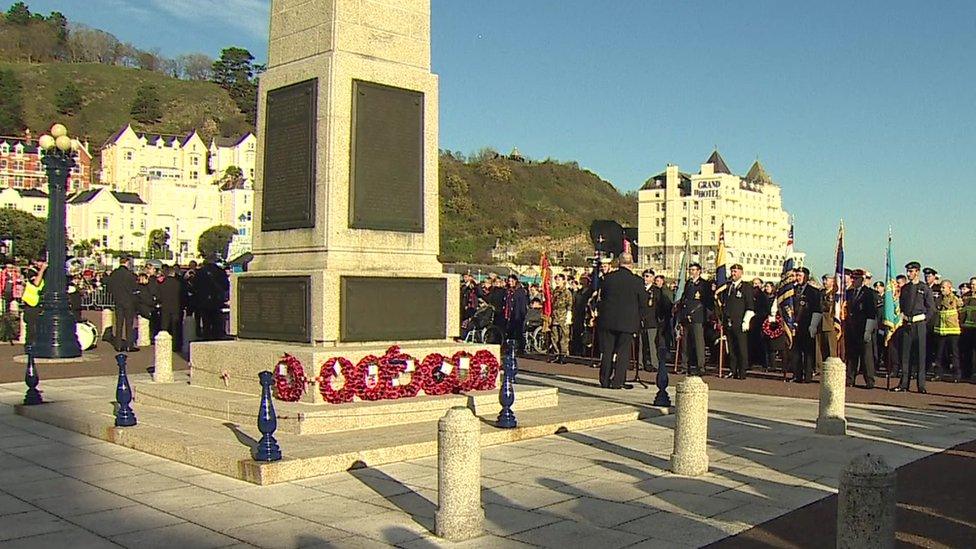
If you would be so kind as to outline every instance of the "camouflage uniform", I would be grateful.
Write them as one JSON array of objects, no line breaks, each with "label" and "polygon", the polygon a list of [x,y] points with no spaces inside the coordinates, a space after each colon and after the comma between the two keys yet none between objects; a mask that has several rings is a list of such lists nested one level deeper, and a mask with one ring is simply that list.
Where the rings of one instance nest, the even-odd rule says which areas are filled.
[{"label": "camouflage uniform", "polygon": [[556,351],[559,356],[564,356],[569,355],[569,343],[571,319],[571,314],[573,303],[573,297],[571,292],[565,287],[561,288],[556,287],[552,291],[552,317],[551,324],[553,340]]}]

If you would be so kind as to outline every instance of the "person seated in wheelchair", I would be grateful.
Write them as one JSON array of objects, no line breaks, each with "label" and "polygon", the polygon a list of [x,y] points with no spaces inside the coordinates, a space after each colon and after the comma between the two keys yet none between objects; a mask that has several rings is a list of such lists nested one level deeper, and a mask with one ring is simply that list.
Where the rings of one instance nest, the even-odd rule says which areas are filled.
[{"label": "person seated in wheelchair", "polygon": [[530,302],[528,310],[526,314],[526,323],[525,321],[526,332],[533,332],[537,328],[543,326],[543,320],[542,313],[543,307],[542,300],[538,298],[533,298]]},{"label": "person seated in wheelchair", "polygon": [[484,329],[493,324],[494,316],[494,308],[483,299],[479,298],[477,307],[473,315],[461,323],[462,333],[462,338],[466,338],[469,333],[473,331],[478,331]]}]

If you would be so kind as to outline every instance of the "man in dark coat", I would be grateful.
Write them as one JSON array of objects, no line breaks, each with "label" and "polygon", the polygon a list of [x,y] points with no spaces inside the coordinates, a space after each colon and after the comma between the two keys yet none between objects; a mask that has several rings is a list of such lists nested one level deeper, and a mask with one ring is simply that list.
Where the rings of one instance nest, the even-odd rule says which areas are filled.
[{"label": "man in dark coat", "polygon": [[722,306],[721,317],[727,342],[731,375],[736,379],[745,379],[749,360],[747,335],[750,328],[750,322],[755,315],[754,290],[752,286],[742,282],[743,268],[741,264],[735,264],[731,266],[731,279],[720,295]]},{"label": "man in dark coat", "polygon": [[156,289],[157,295],[157,301],[160,311],[160,330],[168,332],[172,336],[173,350],[177,351],[181,348],[183,316],[182,311],[182,288],[179,280],[175,275],[175,269],[168,265],[163,268],[162,276],[158,276]]},{"label": "man in dark coat", "polygon": [[529,303],[528,294],[524,286],[520,283],[517,275],[512,274],[507,277],[507,288],[503,308],[503,312],[506,323],[506,338],[515,340],[518,352],[525,352],[525,321]]},{"label": "man in dark coat", "polygon": [[791,352],[791,360],[794,374],[793,381],[801,383],[808,383],[812,382],[814,367],[817,361],[815,339],[823,316],[820,290],[809,284],[810,269],[803,267],[796,270],[796,278],[793,301],[794,305],[795,332]]},{"label": "man in dark coat", "polygon": [[114,324],[116,332],[114,346],[117,352],[139,350],[134,346],[133,335],[133,323],[135,318],[137,305],[135,293],[137,289],[137,278],[131,270],[132,259],[127,257],[121,260],[120,264],[108,277],[106,281],[106,287],[114,302]]},{"label": "man in dark coat", "polygon": [[875,385],[874,371],[875,367],[874,354],[874,335],[877,325],[876,317],[877,313],[875,298],[877,294],[872,288],[864,286],[864,278],[865,272],[861,269],[853,269],[852,274],[852,288],[846,291],[847,315],[844,321],[843,329],[846,353],[847,371],[847,384],[853,386],[859,372],[863,372],[866,388],[871,389]]},{"label": "man in dark coat", "polygon": [[[902,317],[901,338],[901,379],[899,385],[891,390],[897,392],[908,391],[913,370],[915,370],[917,377],[917,388],[919,393],[926,393],[925,385],[926,377],[926,350],[927,320],[937,313],[931,287],[919,280],[920,263],[913,261],[906,265],[908,282],[900,288],[899,303]],[[916,364],[914,369],[911,360],[915,349]]]},{"label": "man in dark coat", "polygon": [[600,381],[601,387],[613,389],[631,389],[632,385],[626,383],[626,372],[631,356],[631,348],[635,335],[641,328],[641,319],[647,308],[647,293],[641,278],[632,273],[633,259],[629,253],[622,253],[619,257],[619,269],[603,276],[600,285],[597,324],[602,355],[600,371]]},{"label": "man in dark coat", "polygon": [[194,285],[197,311],[202,317],[202,339],[206,341],[218,340],[223,338],[224,332],[222,318],[222,310],[226,302],[229,286],[229,279],[223,268],[215,263],[215,259],[207,259],[197,272]]},{"label": "man in dark coat", "polygon": [[642,328],[640,333],[642,365],[646,371],[656,371],[660,366],[657,339],[657,333],[665,314],[665,309],[670,307],[670,303],[664,296],[661,288],[655,284],[655,272],[649,269],[642,273],[646,297],[646,306],[642,311],[641,322]]},{"label": "man in dark coat", "polygon": [[713,307],[713,294],[711,288],[711,282],[701,278],[701,266],[697,263],[691,263],[688,267],[689,278],[686,283],[679,302],[678,319],[682,325],[681,362],[685,372],[691,372],[688,368],[691,349],[693,344],[696,360],[696,375],[703,375],[705,364],[705,351],[704,324],[710,316],[709,312]]}]

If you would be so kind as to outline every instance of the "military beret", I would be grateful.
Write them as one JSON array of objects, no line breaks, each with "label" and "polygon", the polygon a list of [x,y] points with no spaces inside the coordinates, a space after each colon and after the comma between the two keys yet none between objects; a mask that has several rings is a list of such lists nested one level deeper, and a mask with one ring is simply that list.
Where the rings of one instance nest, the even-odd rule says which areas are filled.
[{"label": "military beret", "polygon": [[741,264],[735,263],[737,264],[733,264],[730,269],[733,270],[743,270],[743,268]]},{"label": "military beret", "polygon": [[699,262],[693,262],[688,265],[688,268],[690,268],[694,267],[700,269],[702,268]]},{"label": "military beret", "polygon": [[930,267],[925,267],[922,272],[926,275],[934,275],[938,274],[938,271]]},{"label": "military beret", "polygon": [[921,268],[921,267],[920,263],[916,261],[908,262],[905,266],[906,270],[914,269],[917,270]]},{"label": "military beret", "polygon": [[843,272],[844,272],[845,275],[852,275],[852,270],[847,268],[845,268]]},{"label": "military beret", "polygon": [[851,275],[852,277],[861,278],[865,277],[865,271],[862,269],[855,269],[851,271]]},{"label": "military beret", "polygon": [[795,271],[800,272],[801,272],[807,276],[809,277],[810,273],[809,269],[805,267],[801,267]]}]

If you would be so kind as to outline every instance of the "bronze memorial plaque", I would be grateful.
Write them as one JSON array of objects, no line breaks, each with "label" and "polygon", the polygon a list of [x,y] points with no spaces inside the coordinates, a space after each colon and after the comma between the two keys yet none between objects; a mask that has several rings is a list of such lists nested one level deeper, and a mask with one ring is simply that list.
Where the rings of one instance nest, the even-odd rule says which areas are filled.
[{"label": "bronze memorial plaque", "polygon": [[238,334],[239,338],[311,343],[311,279],[307,276],[284,276],[282,277],[246,277],[239,279],[237,287],[237,306]]},{"label": "bronze memorial plaque", "polygon": [[315,223],[314,200],[314,188],[316,173],[316,136],[318,79],[312,79],[269,91],[266,103],[261,230],[271,231],[313,227]]},{"label": "bronze memorial plaque", "polygon": [[424,93],[361,81],[353,81],[352,125],[350,167],[350,215],[349,224],[351,228],[407,232],[424,232],[424,169],[424,114]]},{"label": "bronze memorial plaque", "polygon": [[446,335],[446,280],[439,278],[351,277],[342,276],[341,280],[340,311],[340,340],[344,342],[394,341],[426,339],[444,339]]}]

